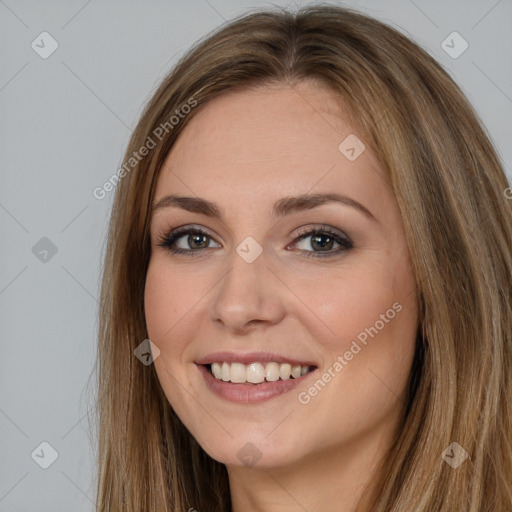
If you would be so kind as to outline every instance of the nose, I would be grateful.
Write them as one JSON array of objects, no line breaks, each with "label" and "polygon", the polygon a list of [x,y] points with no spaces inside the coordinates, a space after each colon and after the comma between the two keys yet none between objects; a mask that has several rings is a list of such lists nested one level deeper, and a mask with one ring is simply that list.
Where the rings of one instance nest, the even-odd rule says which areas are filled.
[{"label": "nose", "polygon": [[234,251],[233,257],[230,261],[232,264],[230,269],[221,280],[212,296],[210,310],[211,318],[213,322],[222,326],[233,333],[241,334],[249,331],[258,325],[275,324],[282,320],[285,313],[285,297],[282,283],[268,266],[263,253],[251,263],[247,262]]}]

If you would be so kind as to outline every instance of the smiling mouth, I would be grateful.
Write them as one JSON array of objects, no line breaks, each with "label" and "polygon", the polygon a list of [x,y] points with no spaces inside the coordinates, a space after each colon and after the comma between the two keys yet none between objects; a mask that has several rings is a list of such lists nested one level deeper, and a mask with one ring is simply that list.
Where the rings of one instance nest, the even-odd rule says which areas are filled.
[{"label": "smiling mouth", "polygon": [[267,362],[267,363],[254,362],[247,365],[241,363],[216,362],[203,365],[216,380],[239,384],[257,385],[267,382],[271,382],[291,380],[295,380],[300,378],[315,370],[317,366],[305,365],[292,365],[288,363]]}]

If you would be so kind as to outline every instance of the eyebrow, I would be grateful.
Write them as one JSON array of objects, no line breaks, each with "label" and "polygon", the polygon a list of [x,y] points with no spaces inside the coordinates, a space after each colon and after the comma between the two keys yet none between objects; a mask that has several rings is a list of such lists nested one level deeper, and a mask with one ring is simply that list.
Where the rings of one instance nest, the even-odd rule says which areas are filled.
[{"label": "eyebrow", "polygon": [[[328,193],[324,194],[306,194],[298,196],[292,196],[284,197],[276,201],[273,207],[272,214],[275,217],[282,217],[298,211],[307,210],[317,207],[321,205],[334,202],[343,204],[355,208],[373,221],[378,222],[374,216],[367,208],[357,201],[349,197],[334,193]],[[202,198],[196,197],[172,195],[166,195],[157,202],[152,205],[152,213],[160,209],[168,207],[177,207],[195,213],[199,213],[209,217],[222,219],[222,215],[217,205],[214,203]]]}]

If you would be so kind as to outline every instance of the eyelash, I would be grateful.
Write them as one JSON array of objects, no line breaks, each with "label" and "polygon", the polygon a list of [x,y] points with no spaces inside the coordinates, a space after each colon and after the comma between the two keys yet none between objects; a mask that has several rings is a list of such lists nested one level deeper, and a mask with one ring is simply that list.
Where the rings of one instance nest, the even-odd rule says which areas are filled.
[{"label": "eyelash", "polygon": [[[337,243],[342,247],[335,251],[325,252],[300,250],[300,252],[307,253],[305,257],[315,257],[320,258],[336,256],[353,248],[353,244],[349,237],[344,234],[340,235],[338,231],[326,225],[322,225],[318,227],[305,229],[299,232],[297,236],[293,242],[299,241],[312,235],[325,234],[329,235]],[[197,249],[195,250],[173,249],[172,245],[185,234],[197,234],[204,235],[209,238],[214,239],[205,231],[198,228],[185,226],[171,231],[158,237],[157,246],[165,248],[172,254],[180,254],[194,257],[194,256],[209,248]]]}]

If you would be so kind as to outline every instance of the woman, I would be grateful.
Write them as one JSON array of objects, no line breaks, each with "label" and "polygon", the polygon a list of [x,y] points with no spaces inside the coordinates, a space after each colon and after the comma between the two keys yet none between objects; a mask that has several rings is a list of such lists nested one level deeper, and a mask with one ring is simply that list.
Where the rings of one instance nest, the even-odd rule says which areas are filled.
[{"label": "woman", "polygon": [[106,255],[101,300],[99,364],[100,419],[98,511],[342,510],[347,511],[510,511],[512,506],[512,312],[512,212],[504,193],[508,186],[502,166],[473,109],[447,73],[422,49],[392,28],[352,10],[327,5],[302,8],[296,15],[273,9],[240,17],[204,40],[182,58],[151,98],[131,138],[117,186]]}]

